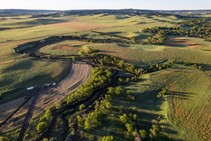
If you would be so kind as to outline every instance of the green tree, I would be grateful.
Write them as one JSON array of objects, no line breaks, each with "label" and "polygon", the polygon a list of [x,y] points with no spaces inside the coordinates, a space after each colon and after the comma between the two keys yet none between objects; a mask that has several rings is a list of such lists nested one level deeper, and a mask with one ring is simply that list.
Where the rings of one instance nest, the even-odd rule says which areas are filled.
[{"label": "green tree", "polygon": [[84,109],[85,107],[84,103],[83,105],[82,103],[79,107],[79,109],[80,111]]},{"label": "green tree", "polygon": [[134,128],[133,124],[129,123],[126,123],[125,125],[128,131],[128,132],[132,133],[133,132],[133,128]]},{"label": "green tree", "polygon": [[120,116],[120,120],[125,124],[130,120],[128,116],[125,114],[124,114]]},{"label": "green tree", "polygon": [[101,141],[113,141],[114,140],[113,136],[103,136]]},{"label": "green tree", "polygon": [[139,130],[139,133],[142,139],[145,139],[147,136],[147,132],[143,129],[144,130]]},{"label": "green tree", "polygon": [[48,126],[49,125],[45,122],[41,122],[37,125],[36,129],[38,133],[39,131],[39,133],[44,131]]},{"label": "green tree", "polygon": [[88,55],[94,52],[93,51],[92,49],[91,49],[87,46],[82,46],[81,51],[80,49],[79,53],[82,57],[84,55]]},{"label": "green tree", "polygon": [[150,137],[153,138],[157,137],[160,131],[160,129],[158,125],[157,124],[153,124],[150,130]]}]

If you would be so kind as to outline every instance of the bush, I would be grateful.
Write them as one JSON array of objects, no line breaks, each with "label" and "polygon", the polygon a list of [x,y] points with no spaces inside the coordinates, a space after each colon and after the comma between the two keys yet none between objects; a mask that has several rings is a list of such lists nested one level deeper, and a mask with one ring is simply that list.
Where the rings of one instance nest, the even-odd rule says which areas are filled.
[{"label": "bush", "polygon": [[85,107],[84,103],[83,105],[82,103],[79,107],[79,109],[80,111],[84,109]]},{"label": "bush", "polygon": [[113,141],[114,140],[113,136],[103,136],[101,141]]},{"label": "bush", "polygon": [[45,122],[41,122],[37,125],[36,129],[38,133],[39,131],[39,133],[44,131],[44,129],[45,131],[48,126],[49,125]]},{"label": "bush", "polygon": [[147,132],[144,130],[139,130],[139,133],[142,139],[145,139],[147,136]]}]

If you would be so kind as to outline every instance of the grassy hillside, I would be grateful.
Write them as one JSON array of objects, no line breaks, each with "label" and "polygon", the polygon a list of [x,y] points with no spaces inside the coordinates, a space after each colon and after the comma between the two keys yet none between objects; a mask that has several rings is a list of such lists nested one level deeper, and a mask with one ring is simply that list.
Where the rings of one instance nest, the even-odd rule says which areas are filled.
[{"label": "grassy hillside", "polygon": [[[112,102],[112,107],[108,114],[106,122],[101,125],[101,127],[97,128],[86,133],[86,137],[90,140],[98,138],[99,139],[103,136],[109,135],[115,137],[115,140],[124,140],[127,129],[123,125],[118,118],[125,112],[129,112],[135,107],[136,111],[134,112],[138,115],[138,119],[137,123],[138,129],[144,129],[148,131],[155,120],[160,117],[159,125],[161,126],[161,133],[167,136],[171,140],[205,141],[210,139],[210,132],[211,128],[210,123],[210,97],[211,79],[202,71],[179,66],[175,66],[175,68],[170,69],[163,71],[158,72],[148,75],[144,75],[142,78],[142,82],[134,82],[130,84],[123,89],[130,90],[132,94],[136,97],[136,101],[131,101],[127,96],[126,92],[122,92],[120,96],[112,97],[111,104]],[[163,99],[157,98],[158,93],[163,87],[167,87],[169,91]]]},{"label": "grassy hillside", "polygon": [[[23,56],[18,55],[13,52],[13,48],[17,46],[17,45],[25,42],[27,41],[16,41],[18,42],[1,43],[0,45],[1,49],[0,56],[1,56],[0,61],[1,65],[0,66],[0,84],[1,102],[8,100],[17,96],[21,92],[25,91],[26,88],[30,86],[39,86],[44,84],[45,83],[53,82],[57,82],[63,78],[68,72],[69,68],[69,63],[61,62],[38,61],[29,58],[23,55]],[[60,68],[56,70],[54,68]]]},{"label": "grassy hillside", "polygon": [[[120,120],[120,116],[125,113],[133,112],[137,114],[137,128],[149,131],[153,123],[157,122],[158,117],[162,135],[171,140],[177,140],[200,141],[211,140],[211,108],[211,99],[210,95],[211,83],[211,42],[204,41],[203,39],[184,36],[166,36],[165,43],[153,45],[145,43],[152,34],[142,32],[143,29],[159,26],[166,27],[177,27],[177,23],[183,20],[172,15],[152,15],[154,16],[144,15],[137,16],[125,15],[98,14],[94,15],[72,15],[57,17],[50,16],[45,18],[41,17],[33,18],[29,15],[25,16],[17,16],[16,18],[8,16],[0,21],[0,92],[1,96],[0,103],[19,96],[30,86],[40,86],[46,83],[61,81],[67,74],[70,68],[70,62],[40,60],[28,57],[26,54],[21,55],[13,52],[13,49],[18,45],[56,35],[76,35],[82,37],[86,37],[87,40],[67,40],[53,44],[47,45],[40,49],[40,52],[47,53],[54,55],[78,55],[82,46],[87,46],[92,49],[97,50],[103,54],[107,54],[124,59],[127,62],[133,63],[136,66],[152,65],[164,60],[173,59],[176,63],[169,69],[143,75],[140,81],[123,85],[123,92],[118,96],[114,96],[110,101],[112,106],[108,113],[106,122],[94,129],[83,133],[84,137],[90,140],[101,140],[102,136],[106,136],[111,135],[115,137],[115,140],[130,140],[126,133],[127,130]],[[157,98],[157,95],[162,88],[167,88],[169,93],[163,98]],[[105,39],[105,42],[96,43],[90,39]],[[124,42],[106,42],[109,39],[118,39]],[[131,96],[127,95],[130,90]],[[16,131],[11,130],[11,134]],[[202,15],[208,17],[211,15]],[[102,32],[101,34],[96,32]]]},{"label": "grassy hillside", "polygon": [[165,86],[169,88],[170,91],[167,99],[169,107],[168,119],[174,124],[183,129],[185,133],[184,136],[186,140],[200,140],[194,136],[196,135],[204,138],[204,140],[210,140],[210,130],[211,132],[210,119],[210,97],[211,79],[202,71],[193,69],[189,69],[185,68],[180,69],[179,70],[177,66],[175,69],[162,72],[151,75],[150,78],[154,83],[160,83]]}]

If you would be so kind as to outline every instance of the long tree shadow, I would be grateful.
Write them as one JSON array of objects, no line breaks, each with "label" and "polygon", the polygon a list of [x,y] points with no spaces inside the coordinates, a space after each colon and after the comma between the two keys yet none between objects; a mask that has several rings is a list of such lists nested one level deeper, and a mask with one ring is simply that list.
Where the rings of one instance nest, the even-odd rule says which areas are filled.
[{"label": "long tree shadow", "polygon": [[29,68],[33,67],[33,63],[32,60],[25,60],[21,61],[15,64],[4,69],[3,68],[3,73],[8,73],[13,71],[24,70],[31,69]]},{"label": "long tree shadow", "polygon": [[2,81],[1,79],[0,82],[0,88],[1,88],[5,87],[14,82],[14,79],[6,77],[3,77]]},{"label": "long tree shadow", "polygon": [[169,91],[168,90],[167,95],[175,96],[174,97],[181,100],[185,100],[189,99],[193,94],[194,96],[194,93],[182,92],[173,91]]}]

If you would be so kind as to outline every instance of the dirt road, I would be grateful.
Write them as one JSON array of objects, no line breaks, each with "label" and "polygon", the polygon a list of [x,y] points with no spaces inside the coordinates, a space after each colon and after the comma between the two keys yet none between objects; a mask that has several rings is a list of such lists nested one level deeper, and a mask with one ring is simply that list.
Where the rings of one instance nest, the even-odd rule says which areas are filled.
[{"label": "dirt road", "polygon": [[70,72],[66,78],[62,81],[60,83],[56,88],[48,89],[50,90],[45,90],[40,93],[39,101],[37,102],[36,107],[34,113],[35,118],[39,113],[43,111],[43,107],[44,109],[57,103],[63,98],[72,92],[78,87],[86,81],[87,81],[90,75],[91,71],[91,66],[83,63],[72,64],[72,68]]},{"label": "dirt road", "polygon": [[[38,95],[37,102],[32,105],[30,104],[33,104],[31,100],[21,108],[19,109],[15,115],[11,117],[8,121],[0,130],[9,130],[19,125],[24,123],[24,119],[25,119],[27,115],[27,111],[29,110],[30,106],[34,106],[33,111],[30,111],[30,117],[32,117],[32,119],[36,117],[47,108],[59,102],[63,98],[75,90],[86,81],[89,79],[91,71],[91,66],[84,63],[78,63],[80,62],[73,64],[69,73],[58,85],[57,87],[50,88],[46,88],[38,92],[36,95]],[[24,98],[20,98],[0,105],[0,114],[5,116],[1,116],[0,120],[0,124],[1,123],[5,120],[24,102]],[[31,119],[27,119],[28,122]]]}]

